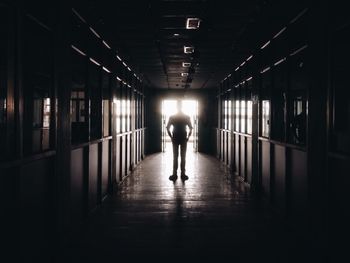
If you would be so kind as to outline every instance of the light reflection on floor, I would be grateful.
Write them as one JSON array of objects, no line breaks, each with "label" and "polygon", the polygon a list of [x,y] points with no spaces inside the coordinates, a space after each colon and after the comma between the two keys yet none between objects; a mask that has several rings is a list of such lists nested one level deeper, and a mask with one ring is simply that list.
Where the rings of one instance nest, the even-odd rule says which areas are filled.
[{"label": "light reflection on floor", "polygon": [[[272,245],[283,256],[286,248],[293,247],[289,244],[298,244],[291,239],[283,239],[284,233],[271,218],[268,210],[261,210],[253,200],[246,185],[239,179],[230,177],[228,169],[215,158],[211,156],[199,153],[194,153],[189,145],[187,160],[187,173],[190,179],[182,183],[180,178],[175,182],[168,180],[172,170],[172,152],[158,153],[147,156],[121,184],[118,192],[103,205],[96,216],[90,219],[83,233],[77,236],[69,247],[68,256],[73,250],[79,260],[73,262],[91,262],[81,261],[83,257],[94,262],[101,262],[101,254],[111,263],[117,254],[129,257],[143,255],[151,255],[150,260],[157,258],[167,262],[178,254],[177,262],[181,262],[183,254],[187,256],[193,256],[195,262],[200,262],[197,257],[201,255],[206,261],[208,255],[212,256],[213,262],[228,262],[216,258],[225,259],[229,256],[236,255],[252,259],[243,262],[258,262],[263,252],[268,252]],[[252,245],[255,250],[261,249],[258,254],[251,253]],[[263,262],[269,262],[269,255],[265,255]],[[285,245],[286,240],[291,243]]]},{"label": "light reflection on floor", "polygon": [[[127,199],[145,199],[150,198],[157,202],[170,201],[166,203],[162,203],[163,209],[168,206],[170,214],[173,208],[181,202],[182,208],[190,208],[203,206],[206,200],[229,200],[237,196],[238,192],[232,189],[233,185],[229,181],[229,172],[227,167],[223,166],[213,157],[199,153],[194,152],[192,143],[188,144],[186,160],[186,173],[190,179],[182,181],[180,177],[174,182],[168,179],[172,172],[173,161],[172,144],[168,143],[166,152],[148,156],[145,161],[140,164],[129,178],[124,182],[121,194]],[[245,187],[242,185],[242,192],[245,192]],[[180,166],[178,169],[178,176],[180,173]],[[179,158],[179,167],[180,165],[180,156]],[[175,205],[173,201],[177,201]]]}]

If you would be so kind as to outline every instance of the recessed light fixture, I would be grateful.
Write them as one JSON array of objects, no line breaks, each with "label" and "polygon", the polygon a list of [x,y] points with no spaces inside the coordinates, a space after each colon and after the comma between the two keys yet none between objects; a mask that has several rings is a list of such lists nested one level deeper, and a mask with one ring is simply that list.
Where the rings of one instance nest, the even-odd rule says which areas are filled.
[{"label": "recessed light fixture", "polygon": [[187,18],[186,25],[186,29],[198,29],[200,25],[201,20],[198,18]]},{"label": "recessed light fixture", "polygon": [[184,77],[188,76],[188,73],[183,73],[185,72],[181,73],[181,76]]},{"label": "recessed light fixture", "polygon": [[190,67],[191,65],[191,63],[187,62],[183,62],[182,65],[184,67]]},{"label": "recessed light fixture", "polygon": [[194,53],[194,47],[192,46],[184,46],[184,53],[188,54],[193,53]]},{"label": "recessed light fixture", "polygon": [[180,34],[176,33],[174,33],[173,36],[176,37],[180,36]]}]

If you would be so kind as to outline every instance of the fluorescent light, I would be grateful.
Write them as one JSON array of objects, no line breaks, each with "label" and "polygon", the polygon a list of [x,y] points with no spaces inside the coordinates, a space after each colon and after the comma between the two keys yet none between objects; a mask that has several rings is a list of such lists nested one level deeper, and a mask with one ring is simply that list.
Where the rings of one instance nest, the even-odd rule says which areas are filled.
[{"label": "fluorescent light", "polygon": [[263,49],[269,45],[271,41],[270,40],[266,42],[261,48],[262,49]]},{"label": "fluorescent light", "polygon": [[186,25],[186,29],[198,29],[200,25],[201,20],[198,18],[187,18]]},{"label": "fluorescent light", "polygon": [[107,42],[103,40],[104,41],[102,41],[105,46],[109,49],[111,49],[111,48],[107,43]]},{"label": "fluorescent light", "polygon": [[82,51],[73,45],[70,46],[75,50],[75,51],[84,56],[86,56],[86,54]]},{"label": "fluorescent light", "polygon": [[102,67],[104,71],[109,72],[107,73],[111,73],[111,71],[109,71],[106,67]]},{"label": "fluorescent light", "polygon": [[303,46],[290,54],[290,56],[293,56],[300,52],[308,47],[308,45],[305,45]]},{"label": "fluorescent light", "polygon": [[191,65],[191,63],[187,62],[183,62],[182,65],[182,67],[190,67]]},{"label": "fluorescent light", "polygon": [[119,61],[123,61],[122,60],[118,55],[116,56]]},{"label": "fluorescent light", "polygon": [[98,38],[101,38],[99,34],[91,27],[89,27],[90,31]]},{"label": "fluorescent light", "polygon": [[276,38],[284,32],[287,28],[285,27],[281,29],[273,38],[275,39]]},{"label": "fluorescent light", "polygon": [[270,71],[270,67],[268,67],[264,69],[259,73],[264,73],[268,71],[269,69]]},{"label": "fluorescent light", "polygon": [[184,46],[184,53],[189,54],[190,53],[194,53],[194,47],[192,46]]},{"label": "fluorescent light", "polygon": [[185,77],[188,76],[188,73],[183,73],[185,72],[181,73],[181,76]]},{"label": "fluorescent light", "polygon": [[72,7],[72,11],[82,22],[86,23],[86,20],[73,8]]},{"label": "fluorescent light", "polygon": [[89,58],[89,60],[98,66],[100,66],[100,63],[99,63],[95,60],[93,58]]},{"label": "fluorescent light", "polygon": [[276,66],[280,64],[286,60],[286,58],[285,57],[281,59],[275,63],[274,62],[274,66]]}]

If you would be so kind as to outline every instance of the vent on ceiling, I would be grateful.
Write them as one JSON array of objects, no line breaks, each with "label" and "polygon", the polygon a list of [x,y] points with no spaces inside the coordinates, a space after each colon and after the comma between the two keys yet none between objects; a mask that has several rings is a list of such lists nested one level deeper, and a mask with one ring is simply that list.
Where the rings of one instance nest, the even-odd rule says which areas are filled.
[{"label": "vent on ceiling", "polygon": [[184,46],[184,53],[188,54],[193,53],[194,53],[194,47],[192,46]]},{"label": "vent on ceiling", "polygon": [[187,18],[186,25],[186,29],[198,29],[200,25],[201,20],[198,18]]},{"label": "vent on ceiling", "polygon": [[191,65],[191,63],[187,62],[183,62],[182,65],[184,67],[190,67]]},{"label": "vent on ceiling", "polygon": [[183,77],[187,77],[188,75],[188,73],[181,73],[182,78]]}]

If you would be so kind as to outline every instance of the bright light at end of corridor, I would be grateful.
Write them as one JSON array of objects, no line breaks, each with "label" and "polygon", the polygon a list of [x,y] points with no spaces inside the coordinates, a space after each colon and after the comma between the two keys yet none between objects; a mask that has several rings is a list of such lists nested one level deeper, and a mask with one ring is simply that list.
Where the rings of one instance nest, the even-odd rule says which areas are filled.
[{"label": "bright light at end of corridor", "polygon": [[[197,103],[199,103],[195,100],[182,100],[182,112],[190,116],[193,116],[197,114]],[[163,106],[163,114],[167,116],[169,116],[173,115],[177,113],[177,100],[165,100]]]}]

